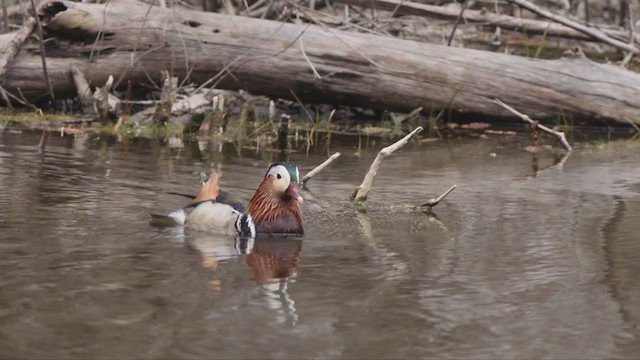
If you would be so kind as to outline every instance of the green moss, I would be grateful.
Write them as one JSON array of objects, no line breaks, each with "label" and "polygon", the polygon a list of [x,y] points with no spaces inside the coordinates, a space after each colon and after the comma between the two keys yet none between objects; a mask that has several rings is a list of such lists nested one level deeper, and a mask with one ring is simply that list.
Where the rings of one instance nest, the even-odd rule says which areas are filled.
[{"label": "green moss", "polygon": [[49,122],[54,123],[75,122],[83,119],[82,117],[66,115],[64,114],[53,114],[45,113],[41,114],[36,112],[16,111],[4,110],[0,112],[0,122],[16,124],[18,125],[27,123]]}]

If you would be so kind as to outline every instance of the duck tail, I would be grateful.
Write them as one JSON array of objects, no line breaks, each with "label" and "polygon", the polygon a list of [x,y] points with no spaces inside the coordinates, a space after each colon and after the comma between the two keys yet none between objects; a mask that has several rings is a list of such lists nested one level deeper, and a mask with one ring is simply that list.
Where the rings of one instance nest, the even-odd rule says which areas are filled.
[{"label": "duck tail", "polygon": [[209,178],[203,185],[200,191],[197,196],[193,198],[192,203],[208,200],[215,200],[218,196],[220,191],[219,190],[218,182],[220,175],[214,170],[211,174]]},{"label": "duck tail", "polygon": [[169,214],[168,216],[173,219],[177,223],[183,225],[185,224],[187,215],[183,209],[179,209]]}]

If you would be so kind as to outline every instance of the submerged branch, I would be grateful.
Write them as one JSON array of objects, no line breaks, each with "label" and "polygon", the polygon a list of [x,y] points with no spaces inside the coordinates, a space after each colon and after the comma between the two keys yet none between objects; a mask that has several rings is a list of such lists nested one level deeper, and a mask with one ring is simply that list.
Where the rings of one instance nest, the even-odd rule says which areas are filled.
[{"label": "submerged branch", "polygon": [[381,163],[385,158],[389,156],[395,151],[407,144],[410,139],[415,135],[419,133],[424,129],[419,125],[416,129],[395,143],[382,149],[378,154],[370,166],[361,184],[354,192],[352,196],[352,200],[356,205],[363,206],[366,204],[367,197],[372,185],[374,179]]},{"label": "submerged branch", "polygon": [[300,180],[300,184],[304,185],[314,176],[327,167],[338,158],[341,154],[337,151],[321,164],[316,167],[309,172]]},{"label": "submerged branch", "polygon": [[521,113],[510,106],[503,102],[499,99],[493,99],[493,102],[517,116],[519,117],[524,121],[529,123],[533,126],[543,131],[556,137],[567,151],[572,151],[572,147],[568,142],[564,133],[553,130],[531,119],[528,115]]},{"label": "submerged branch", "polygon": [[458,186],[454,184],[442,194],[439,197],[430,199],[425,203],[420,205],[419,207],[422,208],[426,207],[427,211],[431,211],[431,208],[437,205],[450,193]]}]

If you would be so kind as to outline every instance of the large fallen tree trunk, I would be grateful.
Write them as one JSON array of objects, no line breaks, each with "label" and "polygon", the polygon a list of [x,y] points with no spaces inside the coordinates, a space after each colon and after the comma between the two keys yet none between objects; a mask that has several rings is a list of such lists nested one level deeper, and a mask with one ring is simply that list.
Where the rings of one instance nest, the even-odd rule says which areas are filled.
[{"label": "large fallen tree trunk", "polygon": [[[104,84],[109,75],[141,85],[161,81],[160,70],[167,69],[177,76],[200,84],[220,73],[214,82],[221,88],[242,89],[272,97],[292,98],[294,94],[306,102],[355,105],[376,109],[410,110],[420,106],[429,109],[443,108],[488,115],[507,116],[506,111],[494,104],[490,99],[498,98],[533,117],[542,118],[562,115],[577,118],[597,118],[640,123],[640,75],[613,66],[596,64],[585,59],[541,60],[467,49],[452,48],[366,34],[342,32],[330,29],[184,10],[153,8],[138,2],[119,0],[102,5],[57,1],[47,2],[40,10],[47,35],[54,38],[47,41],[47,64],[56,98],[75,95],[71,71],[73,65],[85,73],[92,86]],[[11,62],[2,80],[6,91],[17,93],[18,89],[30,101],[48,93],[37,46],[27,43]],[[0,36],[0,44],[7,44],[12,35]],[[126,88],[127,81],[119,81],[120,88]]]}]

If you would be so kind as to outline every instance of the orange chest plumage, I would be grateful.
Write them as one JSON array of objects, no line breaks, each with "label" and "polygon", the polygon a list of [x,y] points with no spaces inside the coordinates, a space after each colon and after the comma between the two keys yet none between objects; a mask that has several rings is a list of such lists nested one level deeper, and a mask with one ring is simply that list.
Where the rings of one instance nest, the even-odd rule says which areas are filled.
[{"label": "orange chest plumage", "polygon": [[248,212],[254,220],[257,234],[296,234],[300,235],[304,233],[302,222],[302,214],[298,200],[292,198],[285,194],[281,194],[275,193],[272,189],[273,178],[266,178],[260,185],[256,192],[248,204]]}]

